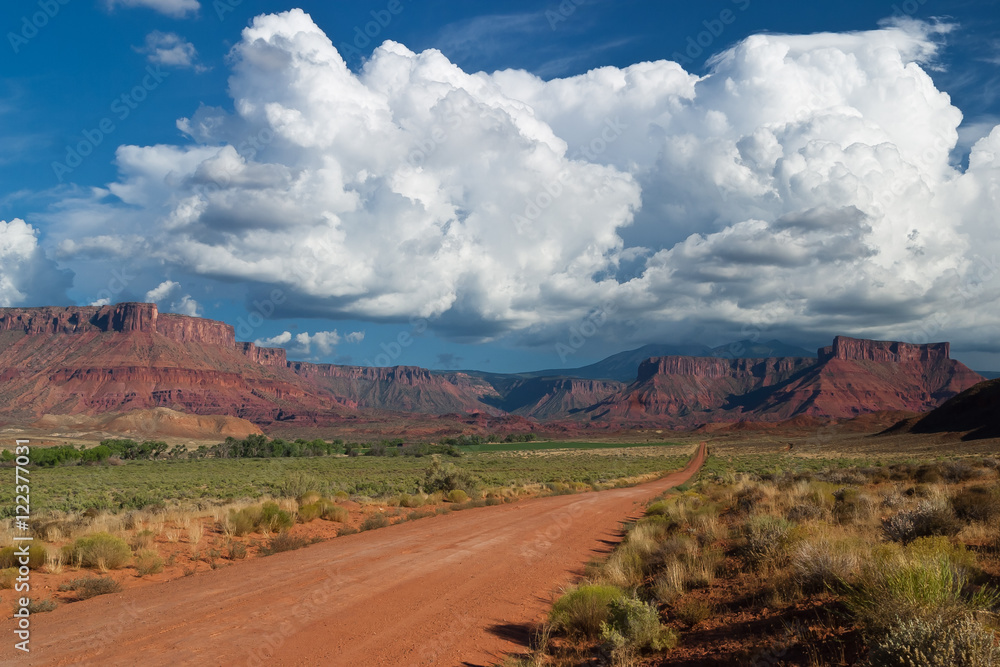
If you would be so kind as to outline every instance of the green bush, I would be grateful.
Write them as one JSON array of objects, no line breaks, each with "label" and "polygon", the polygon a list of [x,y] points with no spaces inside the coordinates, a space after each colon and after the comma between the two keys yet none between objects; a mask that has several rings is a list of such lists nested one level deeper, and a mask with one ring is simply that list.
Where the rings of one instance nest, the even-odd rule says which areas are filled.
[{"label": "green bush", "polygon": [[421,507],[426,503],[423,497],[419,495],[414,495],[402,494],[399,498],[399,506],[407,508],[417,508]]},{"label": "green bush", "polygon": [[71,591],[75,593],[74,598],[77,600],[86,600],[101,595],[120,592],[122,589],[121,585],[110,577],[85,577],[72,580],[58,587],[60,591]]},{"label": "green bush", "polygon": [[343,523],[347,521],[349,517],[349,513],[347,509],[341,506],[334,504],[330,504],[325,507],[322,514],[324,520]]},{"label": "green bush", "polygon": [[141,576],[162,572],[164,564],[162,557],[154,550],[144,550],[135,556],[135,562],[137,574]]},{"label": "green bush", "polygon": [[865,628],[873,633],[883,632],[896,623],[903,623],[918,619],[942,619],[951,623],[972,613],[991,610],[1000,600],[996,592],[986,586],[973,591],[966,588],[967,576],[963,568],[955,567],[947,556],[928,558],[902,558],[877,554],[863,568],[856,584],[849,587],[845,601],[848,608]]},{"label": "green bush", "polygon": [[19,573],[18,568],[14,567],[0,569],[0,589],[12,589],[15,587],[16,579]]},{"label": "green bush", "polygon": [[258,527],[273,532],[278,532],[286,530],[290,528],[294,525],[294,519],[290,513],[280,508],[276,502],[265,502],[261,507],[261,514],[260,523]]},{"label": "green bush", "polygon": [[601,631],[601,626],[608,621],[610,614],[610,605],[625,598],[622,590],[614,586],[587,584],[569,590],[556,601],[550,613],[550,620],[553,626],[572,635],[580,635],[593,639],[598,637]]},{"label": "green bush", "polygon": [[265,530],[272,532],[280,532],[286,530],[294,525],[294,518],[290,513],[280,508],[277,503],[270,501],[264,503],[260,506],[249,507],[239,510],[230,510],[228,524],[232,533],[237,536],[244,536],[250,533]]},{"label": "green bush", "polygon": [[[31,544],[28,548],[28,567],[33,570],[37,569],[45,565],[47,558],[47,550],[42,544]],[[0,549],[0,569],[12,568],[20,566],[20,556],[16,555],[17,548],[12,546]]]},{"label": "green bush", "polygon": [[464,491],[460,489],[454,489],[449,491],[447,495],[448,501],[454,503],[461,503],[466,502],[469,498],[468,494]]},{"label": "green bush", "polygon": [[234,542],[230,544],[228,558],[232,560],[239,560],[247,558],[247,549],[246,545],[240,542]]},{"label": "green bush", "polygon": [[478,488],[479,480],[475,476],[451,463],[442,463],[439,455],[433,455],[431,465],[425,474],[424,490],[429,493],[437,491],[447,492],[458,489],[468,492]]},{"label": "green bush", "polygon": [[870,649],[868,663],[869,667],[990,667],[1000,664],[1000,651],[994,645],[994,632],[967,616],[954,622],[939,618],[929,619],[917,618],[895,624],[885,632],[874,637]]},{"label": "green bush", "polygon": [[323,513],[323,505],[319,502],[315,502],[300,506],[298,512],[298,520],[302,523],[307,523],[320,517]]},{"label": "green bush", "polygon": [[124,567],[132,557],[132,550],[126,542],[105,532],[79,538],[67,549],[68,562],[77,563],[85,567],[94,567],[112,569],[118,569]]},{"label": "green bush", "polygon": [[364,520],[360,526],[360,531],[365,531],[372,530],[389,526],[390,522],[387,516],[380,512],[378,512],[371,515]]},{"label": "green bush", "polygon": [[615,650],[625,649],[638,650],[646,649],[663,650],[673,648],[677,643],[677,636],[674,631],[661,625],[658,612],[653,605],[634,598],[622,598],[611,601],[608,606],[608,620],[601,624],[601,639]]}]

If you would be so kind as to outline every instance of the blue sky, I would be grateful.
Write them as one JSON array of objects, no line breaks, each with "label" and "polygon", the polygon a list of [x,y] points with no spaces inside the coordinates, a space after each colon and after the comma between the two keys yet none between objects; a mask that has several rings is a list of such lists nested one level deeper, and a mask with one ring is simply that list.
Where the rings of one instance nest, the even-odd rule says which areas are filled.
[{"label": "blue sky", "polygon": [[[0,220],[10,223],[0,282],[6,305],[83,304],[157,298],[162,308],[231,322],[241,338],[285,344],[293,357],[328,361],[508,371],[580,365],[647,342],[724,342],[754,336],[816,347],[837,333],[955,342],[956,356],[981,369],[1000,369],[996,322],[983,312],[999,295],[990,190],[997,182],[993,144],[983,141],[972,174],[968,154],[1000,121],[1000,32],[993,2],[802,3],[743,0],[694,3],[596,1],[477,3],[434,1],[296,3],[219,0],[38,0],[5,3],[0,12]],[[476,111],[455,121],[460,142],[439,140],[421,99],[432,87],[444,80]],[[317,61],[307,34],[326,35],[354,79],[325,74],[336,66]],[[185,188],[223,162],[215,154],[229,144],[234,150],[226,180],[207,193]],[[395,170],[414,150],[385,150],[401,136],[430,150],[410,182]],[[252,40],[242,31],[257,17],[295,8],[309,15],[260,25]],[[575,189],[549,208],[543,189],[569,172]],[[495,176],[526,199],[508,211],[509,196],[483,194]],[[350,128],[371,154],[359,157],[346,136],[324,137],[324,127]],[[352,109],[388,109],[386,125],[373,128]],[[357,76],[385,39],[406,47],[385,50],[369,76]],[[754,167],[768,152],[772,135],[783,153],[764,170]],[[325,203],[328,177],[344,192]],[[501,228],[527,216],[534,230]],[[936,155],[919,138],[940,136]],[[836,145],[845,155],[831,158],[819,149]],[[531,202],[544,203],[539,218],[527,215]],[[887,64],[886,53],[921,73]],[[447,60],[417,59],[432,48]],[[802,162],[806,171],[787,177],[788,166]],[[630,71],[625,94],[614,81]],[[606,77],[579,78],[598,67]]]}]

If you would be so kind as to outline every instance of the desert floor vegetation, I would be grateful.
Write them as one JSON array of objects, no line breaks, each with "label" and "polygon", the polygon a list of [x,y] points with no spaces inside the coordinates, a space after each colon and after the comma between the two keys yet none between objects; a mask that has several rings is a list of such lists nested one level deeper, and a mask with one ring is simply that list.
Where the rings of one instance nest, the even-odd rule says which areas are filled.
[{"label": "desert floor vegetation", "polygon": [[928,666],[1000,664],[996,614],[1000,607],[1000,486],[997,459],[979,456],[925,461],[857,459],[825,460],[769,455],[712,457],[695,480],[650,504],[643,517],[626,527],[621,543],[603,561],[590,563],[581,582],[557,595],[548,621],[537,629],[531,652],[508,659],[507,665],[691,665],[695,664]]},{"label": "desert floor vegetation", "polygon": [[[599,490],[642,482],[683,465],[690,447],[665,446],[611,447],[613,454],[591,449],[503,451],[444,455],[430,451],[398,456],[326,456],[255,459],[181,459],[55,464],[40,468],[32,479],[33,516],[30,523],[35,537],[31,560],[37,584],[53,589],[53,604],[73,602],[91,596],[81,581],[95,576],[121,587],[140,586],[231,565],[237,562],[298,549],[320,541],[456,511],[513,502],[528,497]],[[13,594],[3,590],[12,578],[9,563],[14,533],[9,519],[0,522],[0,603],[13,603]],[[529,442],[509,446],[534,446]]]}]

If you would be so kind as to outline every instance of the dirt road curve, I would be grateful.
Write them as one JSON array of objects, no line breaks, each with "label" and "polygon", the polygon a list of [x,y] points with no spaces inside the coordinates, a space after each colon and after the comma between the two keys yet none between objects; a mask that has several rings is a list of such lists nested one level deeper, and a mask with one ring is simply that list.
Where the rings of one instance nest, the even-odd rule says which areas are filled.
[{"label": "dirt road curve", "polygon": [[521,647],[528,626],[544,617],[554,591],[578,578],[586,561],[608,550],[625,518],[637,515],[646,500],[686,480],[703,464],[705,443],[684,470],[637,487],[576,495],[548,497],[448,514],[336,539],[296,551],[240,563],[212,572],[62,606],[53,612],[31,616],[31,656],[14,649],[13,623],[8,618],[1,625],[0,662],[5,665],[263,665],[424,666],[489,665]]}]

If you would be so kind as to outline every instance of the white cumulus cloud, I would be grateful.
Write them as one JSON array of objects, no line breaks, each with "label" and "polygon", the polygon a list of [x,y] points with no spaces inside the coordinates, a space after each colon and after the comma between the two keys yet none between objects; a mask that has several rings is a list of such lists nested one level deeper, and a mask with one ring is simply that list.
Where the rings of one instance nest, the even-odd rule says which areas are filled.
[{"label": "white cumulus cloud", "polygon": [[153,31],[146,36],[145,45],[137,51],[146,55],[149,62],[169,67],[186,68],[191,68],[197,71],[205,71],[205,68],[197,63],[198,57],[196,47],[178,34],[170,32]]},{"label": "white cumulus cloud", "polygon": [[108,7],[113,9],[117,6],[129,8],[142,7],[152,9],[160,13],[176,18],[183,18],[190,14],[194,14],[198,12],[201,6],[199,0],[107,0]]},{"label": "white cumulus cloud", "polygon": [[145,302],[158,302],[168,297],[171,293],[180,288],[180,284],[174,281],[167,280],[162,282],[156,287],[146,292],[145,297]]},{"label": "white cumulus cloud", "polygon": [[[976,142],[966,171],[952,164],[962,114],[928,74],[943,26],[898,21],[868,32],[751,36],[711,59],[711,72],[700,77],[669,60],[600,68],[582,75],[547,81],[524,71],[466,73],[433,48],[418,54],[391,40],[378,47],[359,73],[351,72],[328,38],[301,9],[255,18],[231,53],[233,114],[207,106],[177,124],[191,141],[181,146],[120,146],[116,156],[121,177],[108,191],[157,225],[144,231],[158,260],[195,274],[285,289],[287,314],[390,321],[423,316],[444,333],[469,341],[513,334],[530,343],[565,338],[568,325],[609,301],[617,305],[600,336],[621,336],[621,322],[677,333],[779,322],[795,331],[909,336],[932,316],[946,315],[933,336],[972,339],[1000,323],[998,312],[974,306],[1000,296],[1000,281],[976,268],[998,252],[995,212],[1000,206],[1000,135],[996,129]],[[320,348],[316,338],[288,333],[285,344]]]},{"label": "white cumulus cloud", "polygon": [[[341,337],[335,329],[331,331],[318,331],[312,334],[305,332],[295,334],[285,331],[275,336],[256,340],[255,344],[262,347],[285,347],[291,354],[304,355],[313,354],[313,350],[320,355],[328,355],[333,352],[337,344],[341,341]],[[348,334],[349,342],[358,342],[349,338],[355,334]]]},{"label": "white cumulus cloud", "polygon": [[16,305],[36,306],[64,302],[66,298],[65,291],[71,281],[65,271],[56,268],[56,264],[47,258],[39,245],[35,228],[18,217],[8,221],[0,220],[0,307],[8,307]]}]

